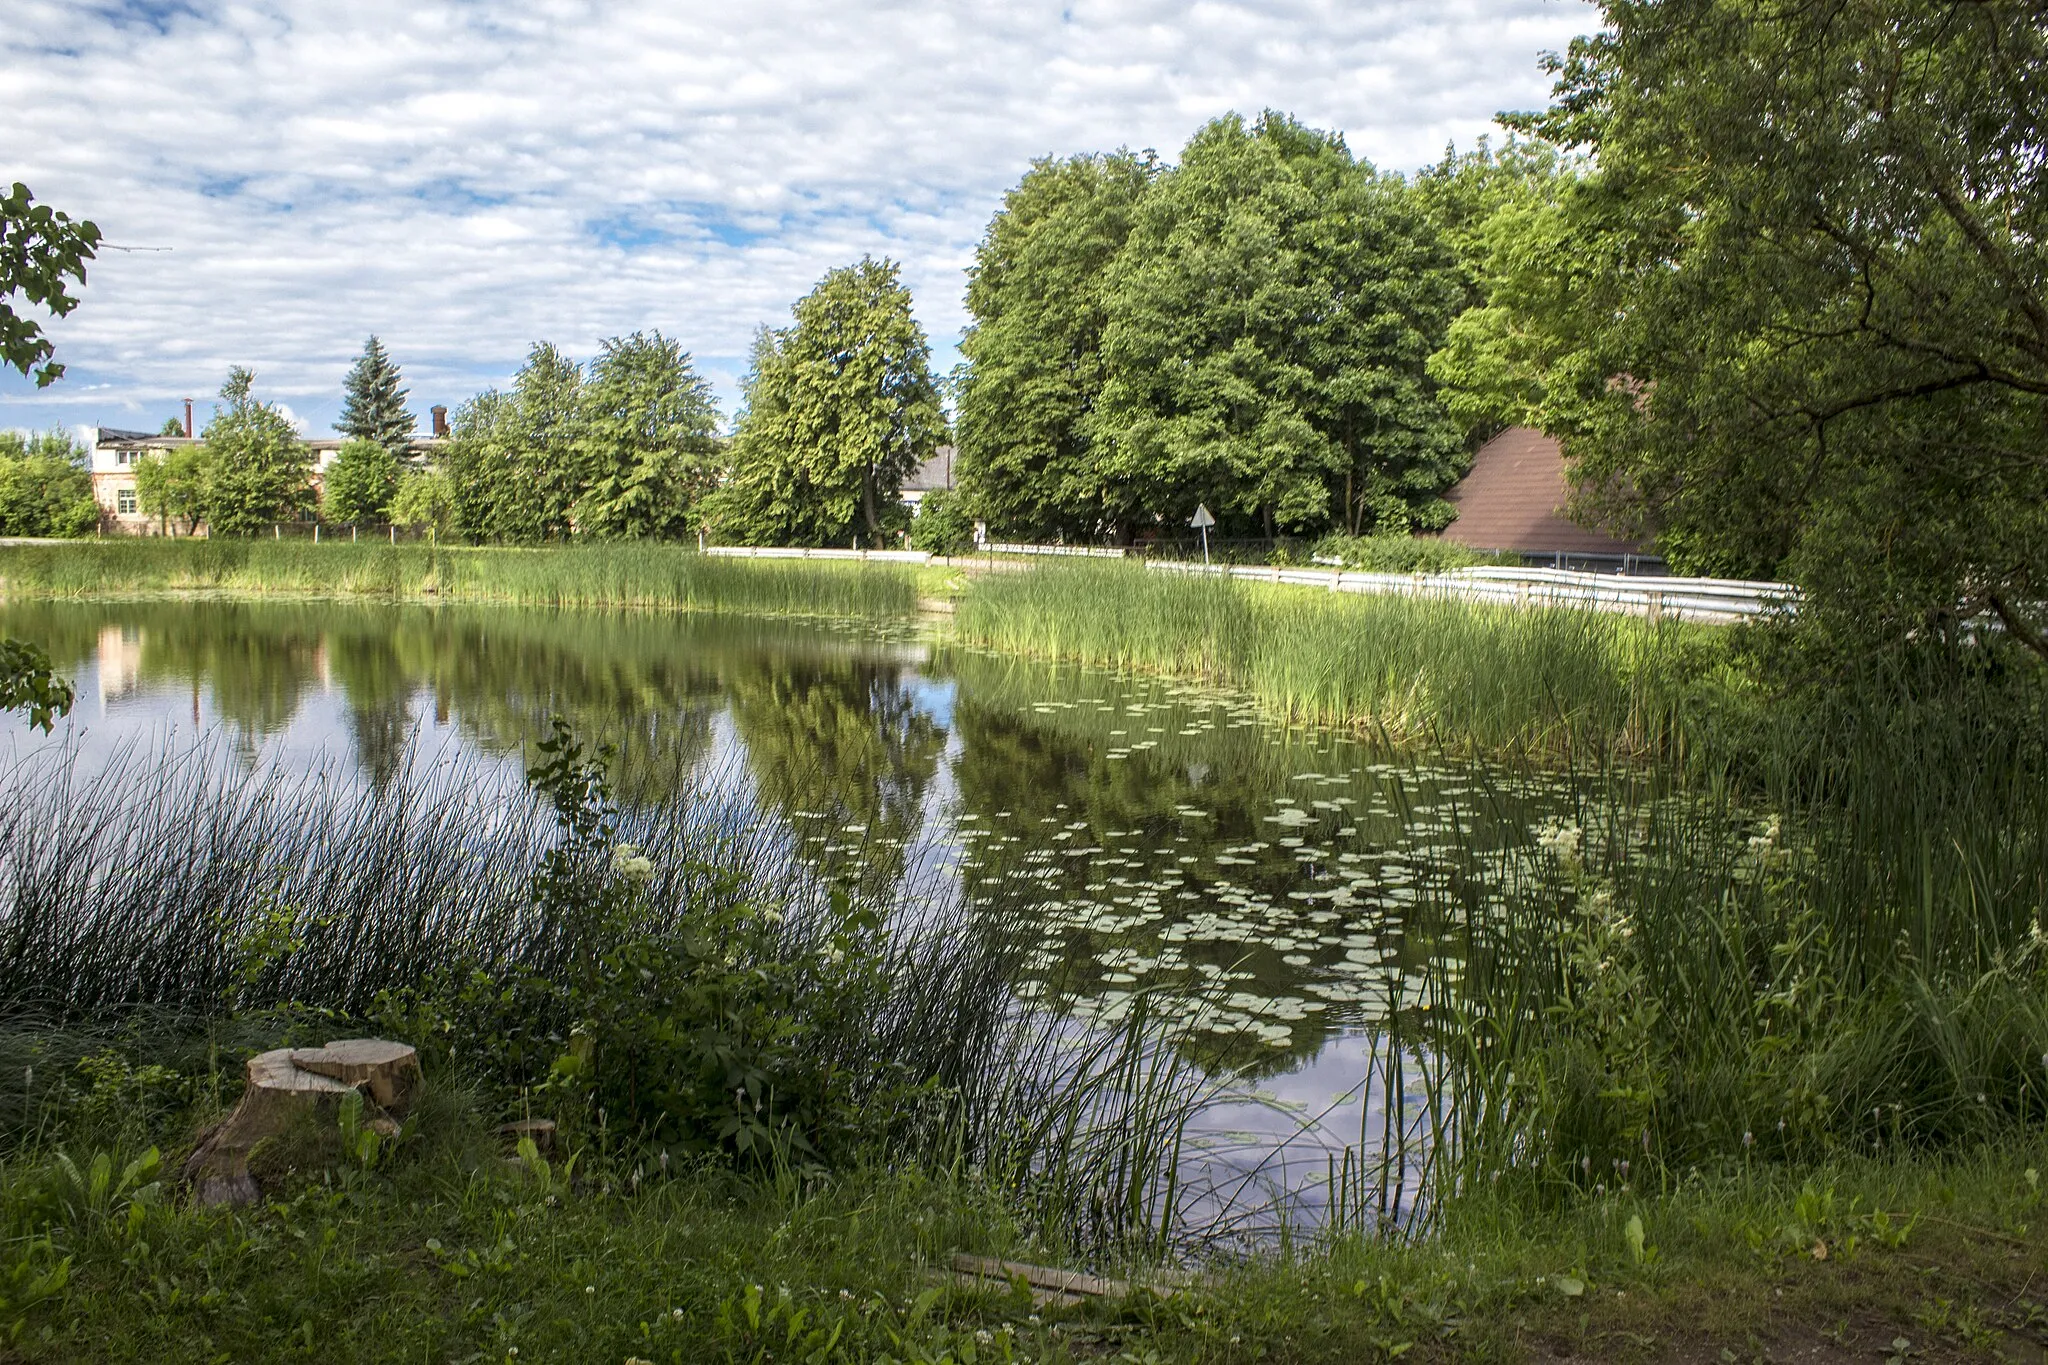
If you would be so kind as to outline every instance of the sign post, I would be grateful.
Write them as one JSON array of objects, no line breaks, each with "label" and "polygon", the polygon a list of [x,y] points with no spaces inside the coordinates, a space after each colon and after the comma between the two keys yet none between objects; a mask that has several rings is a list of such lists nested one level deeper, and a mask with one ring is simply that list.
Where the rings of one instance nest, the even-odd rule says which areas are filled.
[{"label": "sign post", "polygon": [[1210,563],[1209,544],[1209,529],[1216,524],[1216,520],[1204,503],[1199,505],[1189,525],[1201,531],[1205,567]]}]

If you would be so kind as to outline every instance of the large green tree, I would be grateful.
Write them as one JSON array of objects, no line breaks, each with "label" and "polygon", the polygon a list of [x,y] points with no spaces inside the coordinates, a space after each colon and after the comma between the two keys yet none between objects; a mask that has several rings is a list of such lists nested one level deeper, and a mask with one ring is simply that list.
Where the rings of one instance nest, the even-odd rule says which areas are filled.
[{"label": "large green tree", "polygon": [[362,437],[354,437],[344,443],[325,472],[322,483],[322,514],[327,521],[340,524],[373,523],[388,520],[391,504],[397,492],[401,467],[398,457],[387,447]]},{"label": "large green tree", "polygon": [[2048,32],[2037,4],[2006,0],[1845,0],[1787,6],[1756,0],[1608,0],[1603,31],[1557,61],[1557,102],[1522,126],[1595,155],[1599,172],[1581,179],[1511,271],[1527,376],[1542,389],[1538,415],[1565,440],[1596,501],[1656,529],[1673,560],[1694,570],[1795,576],[1810,592],[1802,616],[1864,644],[1964,637],[1970,617],[1997,617],[2011,637],[2048,659],[2048,157]]},{"label": "large green tree", "polygon": [[99,511],[92,494],[85,449],[67,434],[56,430],[27,437],[13,431],[0,431],[0,536],[69,537],[84,535],[98,527]]},{"label": "large green tree", "polygon": [[945,420],[928,364],[929,347],[893,261],[865,258],[853,266],[833,270],[795,306],[793,325],[758,337],[745,387],[746,406],[733,442],[731,474],[712,506],[720,536],[749,543],[838,544],[858,535],[874,545],[888,522],[901,521],[900,485],[944,440]]},{"label": "large green tree", "polygon": [[678,342],[655,332],[605,340],[578,393],[573,443],[580,488],[573,510],[578,534],[604,538],[676,536],[689,530],[697,504],[716,485],[719,415],[710,389]]},{"label": "large green tree", "polygon": [[1108,481],[1151,514],[1181,521],[1199,501],[1265,533],[1336,526],[1354,533],[1442,525],[1450,511],[1437,495],[1456,478],[1461,439],[1436,400],[1424,368],[1461,302],[1455,262],[1402,183],[1354,160],[1341,139],[1270,112],[1250,126],[1233,114],[1198,131],[1175,166],[1142,198],[1131,233],[1107,271],[1102,396],[1087,425]]},{"label": "large green tree", "polygon": [[249,535],[267,530],[275,523],[295,519],[313,508],[312,454],[291,423],[276,407],[253,397],[254,374],[245,368],[235,366],[219,394],[223,401],[204,431],[204,486],[200,513],[211,534],[228,536]]},{"label": "large green tree", "polygon": [[343,408],[335,429],[350,437],[374,442],[390,452],[395,459],[406,460],[416,421],[406,406],[408,392],[403,386],[402,371],[373,334],[345,377]]},{"label": "large green tree", "polygon": [[580,366],[549,343],[534,344],[509,393],[491,389],[459,407],[441,461],[454,529],[470,539],[521,542],[565,539],[571,532],[580,487],[574,457],[583,374]]},{"label": "large green tree", "polygon": [[1086,420],[1099,402],[1103,382],[1101,339],[1107,320],[1106,271],[1129,234],[1139,202],[1159,170],[1153,157],[1120,153],[1035,162],[989,224],[969,274],[966,304],[974,320],[960,343],[965,362],[958,393],[959,484],[968,509],[1004,538],[1050,539],[1058,535],[1089,540],[1140,512],[1123,485],[1106,477]]}]

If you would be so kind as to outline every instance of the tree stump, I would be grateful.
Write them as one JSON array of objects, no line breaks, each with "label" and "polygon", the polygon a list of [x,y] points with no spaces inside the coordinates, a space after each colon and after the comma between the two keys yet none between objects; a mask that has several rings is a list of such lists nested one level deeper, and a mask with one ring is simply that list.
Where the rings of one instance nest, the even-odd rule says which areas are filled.
[{"label": "tree stump", "polygon": [[343,1097],[353,1092],[364,1093],[364,1124],[390,1135],[397,1131],[395,1117],[404,1115],[417,1092],[421,1074],[415,1048],[401,1043],[372,1039],[339,1040],[319,1049],[278,1049],[260,1054],[247,1063],[247,1086],[240,1102],[230,1116],[204,1136],[182,1169],[199,1205],[250,1204],[261,1198],[261,1191],[249,1168],[250,1155],[261,1142],[279,1137],[299,1126],[336,1125]]}]

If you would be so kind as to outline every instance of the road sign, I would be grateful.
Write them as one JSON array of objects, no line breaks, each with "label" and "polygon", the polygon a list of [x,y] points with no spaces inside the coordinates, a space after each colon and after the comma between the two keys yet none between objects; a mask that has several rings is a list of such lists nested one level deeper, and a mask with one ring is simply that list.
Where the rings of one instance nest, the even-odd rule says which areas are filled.
[{"label": "road sign", "polygon": [[1216,520],[1205,504],[1198,504],[1198,507],[1190,524],[1192,527],[1205,530],[1216,525]]}]

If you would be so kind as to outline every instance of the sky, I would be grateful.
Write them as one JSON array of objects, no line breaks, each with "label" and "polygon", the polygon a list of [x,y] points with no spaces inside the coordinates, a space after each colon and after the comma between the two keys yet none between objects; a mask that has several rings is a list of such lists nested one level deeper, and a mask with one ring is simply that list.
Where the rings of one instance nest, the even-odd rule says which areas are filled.
[{"label": "sky", "polygon": [[258,396],[283,404],[313,436],[330,434],[347,366],[373,332],[402,364],[417,413],[505,383],[537,339],[588,358],[604,337],[655,328],[683,341],[731,415],[749,342],[830,269],[870,254],[899,260],[941,372],[957,363],[966,268],[989,219],[1034,158],[1128,147],[1168,158],[1208,119],[1271,108],[1344,135],[1352,151],[1386,170],[1412,171],[1490,132],[1497,111],[1540,107],[1550,87],[1538,61],[1598,23],[1585,0],[1006,0],[1002,3],[628,0],[236,0],[7,0],[0,30],[0,180],[100,226],[110,246],[93,265],[77,311],[48,327],[68,374],[48,390],[8,372],[0,380],[0,427],[107,426],[154,429],[194,396],[201,421],[231,364],[255,370]]}]

